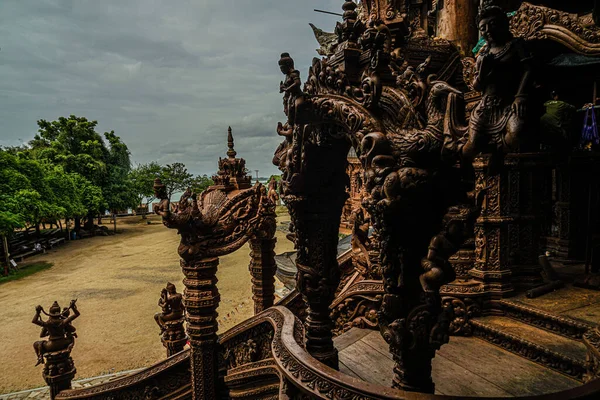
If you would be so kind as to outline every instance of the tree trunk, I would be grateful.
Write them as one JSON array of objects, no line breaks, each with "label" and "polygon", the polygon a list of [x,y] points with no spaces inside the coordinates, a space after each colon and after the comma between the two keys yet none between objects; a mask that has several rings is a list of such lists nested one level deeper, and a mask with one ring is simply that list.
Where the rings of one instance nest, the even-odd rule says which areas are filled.
[{"label": "tree trunk", "polygon": [[102,224],[102,214],[99,214],[98,217],[97,224],[100,225]]},{"label": "tree trunk", "polygon": [[71,240],[70,236],[69,227],[69,218],[65,218],[65,224],[66,234],[67,240]]},{"label": "tree trunk", "polygon": [[2,235],[2,239],[3,243],[4,251],[5,264],[4,271],[4,276],[6,276],[9,274],[10,266],[10,257],[7,239],[6,235]]},{"label": "tree trunk", "polygon": [[116,211],[114,211],[113,214],[114,233],[117,233],[117,223],[116,219],[117,219]]},{"label": "tree trunk", "polygon": [[38,223],[36,223],[35,228],[36,234],[36,238],[38,238],[39,239],[41,234],[40,231],[40,224]]},{"label": "tree trunk", "polygon": [[75,217],[74,231],[78,234],[81,228],[81,218],[79,217]]},{"label": "tree trunk", "polygon": [[88,214],[84,228],[85,229],[91,231],[93,230],[94,226],[94,215],[92,212],[88,213]]},{"label": "tree trunk", "polygon": [[58,221],[58,225],[60,229],[61,233],[63,230],[62,223],[60,219],[56,220]]}]

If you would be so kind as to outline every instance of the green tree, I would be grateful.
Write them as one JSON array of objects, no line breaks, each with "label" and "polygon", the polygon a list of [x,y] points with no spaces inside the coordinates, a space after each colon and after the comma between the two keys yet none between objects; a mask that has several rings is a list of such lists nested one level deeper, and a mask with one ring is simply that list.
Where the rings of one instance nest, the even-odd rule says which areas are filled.
[{"label": "green tree", "polygon": [[[102,214],[107,207],[113,211],[130,207],[135,205],[136,199],[129,176],[129,172],[131,168],[129,149],[113,131],[104,133],[105,141],[100,134],[95,131],[98,121],[89,121],[84,117],[79,117],[72,115],[67,118],[61,117],[54,121],[38,120],[39,132],[29,144],[31,156],[38,160],[43,160],[54,165],[61,166],[66,173],[78,173],[90,183],[101,189],[101,198],[96,196],[97,192],[93,190],[94,194],[88,199],[86,228],[91,229],[94,223],[93,218],[96,214]],[[79,217],[75,217],[75,230],[79,229]],[[85,190],[89,193],[91,188],[86,186]],[[90,208],[94,206],[101,208]]]},{"label": "green tree", "polygon": [[161,171],[161,182],[165,185],[168,197],[170,198],[175,193],[184,191],[191,186],[193,175],[187,171],[187,169],[183,163],[175,163],[171,164],[167,164]]},{"label": "green tree", "polygon": [[19,215],[19,220],[23,222],[28,229],[34,227],[39,236],[39,224],[41,220],[48,219],[54,220],[64,214],[65,209],[57,199],[47,180],[47,171],[48,167],[46,164],[4,151],[0,151],[0,202],[4,211]]},{"label": "green tree", "polygon": [[144,211],[141,218],[146,219],[146,212],[150,203],[155,199],[153,186],[155,179],[161,176],[162,167],[157,162],[150,162],[150,163],[138,165],[130,171],[129,176],[132,183],[132,186],[136,194],[138,204],[144,204]]},{"label": "green tree", "polygon": [[271,175],[268,180],[267,182],[269,182],[274,178],[276,182],[278,182],[279,183],[281,179],[281,175]]},{"label": "green tree", "polygon": [[200,193],[205,190],[210,186],[214,184],[213,180],[206,175],[197,175],[197,176],[191,179],[190,186],[193,192],[196,193]]}]

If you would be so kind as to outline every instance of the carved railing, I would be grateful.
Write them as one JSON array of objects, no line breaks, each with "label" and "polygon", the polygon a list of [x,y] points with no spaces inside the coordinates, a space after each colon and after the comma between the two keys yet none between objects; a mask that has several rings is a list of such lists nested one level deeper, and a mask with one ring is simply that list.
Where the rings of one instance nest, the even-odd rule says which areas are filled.
[{"label": "carved railing", "polygon": [[[449,400],[457,397],[402,391],[362,381],[328,367],[311,356],[303,346],[304,325],[290,310],[281,306],[275,306],[240,324],[219,336],[218,354],[220,377],[216,383],[218,395],[214,398],[281,399],[391,399]],[[63,391],[56,398],[64,400],[87,399],[191,399],[189,363],[190,351],[186,350],[140,372],[106,383],[87,388]],[[550,400],[558,398],[566,400],[583,399],[596,399],[600,391],[600,380],[595,380],[585,385],[565,391],[541,396],[518,397],[522,399]]]}]

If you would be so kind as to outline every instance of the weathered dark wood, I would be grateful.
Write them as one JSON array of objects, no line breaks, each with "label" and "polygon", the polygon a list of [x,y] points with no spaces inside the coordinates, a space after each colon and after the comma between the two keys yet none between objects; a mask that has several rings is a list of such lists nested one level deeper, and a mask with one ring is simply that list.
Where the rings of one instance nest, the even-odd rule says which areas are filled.
[{"label": "weathered dark wood", "polygon": [[[579,386],[578,382],[561,374],[553,372],[536,364],[491,345],[476,339],[464,339],[462,340],[451,340],[449,344],[443,348],[440,354],[445,358],[487,380],[492,381],[499,387],[515,396],[536,395],[560,391]],[[465,340],[473,340],[469,345],[465,345]]]},{"label": "weathered dark wood", "polygon": [[[441,394],[459,396],[479,396],[490,397],[494,396],[503,397],[511,397],[512,395],[502,389],[492,382],[484,379],[465,368],[458,365],[444,357],[439,352],[433,360],[432,365],[433,369],[432,374],[436,383],[436,394]],[[377,336],[372,333],[361,340],[377,351],[383,356],[392,359],[387,348],[386,343]],[[451,341],[456,340],[464,341],[466,339],[460,338],[452,338]]]},{"label": "weathered dark wood", "polygon": [[[213,178],[215,185],[196,195],[189,189],[184,192],[175,210],[171,210],[170,200],[160,179],[155,180],[155,195],[160,201],[154,208],[155,213],[161,216],[165,227],[177,229],[182,238],[178,248],[186,289],[183,297],[186,311],[187,329],[191,347],[190,362],[193,400],[216,398],[218,392],[217,355],[217,313],[220,297],[216,284],[218,257],[235,251],[253,237],[262,243],[254,243],[258,248],[251,266],[255,293],[272,295],[272,280],[275,266],[272,258],[273,240],[276,227],[274,204],[268,199],[266,189],[261,184],[250,187],[250,178],[246,173],[245,160],[236,157],[232,132],[229,127],[227,139],[228,145],[227,158],[219,160],[219,171]],[[265,282],[260,268],[263,256],[266,261]],[[261,306],[272,304],[272,300],[261,299]]]},{"label": "weathered dark wood", "polygon": [[480,317],[476,319],[482,322],[502,331],[521,338],[532,341],[553,351],[574,359],[584,361],[586,354],[586,349],[584,344],[578,341],[571,340],[524,323],[515,320],[510,318],[499,316],[489,316],[487,317]]},{"label": "weathered dark wood", "polygon": [[[578,382],[507,352],[474,338],[453,337],[448,344],[441,349],[433,361],[433,375],[436,380],[436,393],[455,396],[508,397],[556,392],[579,386]],[[348,334],[346,341],[355,340],[355,342],[339,352],[340,359],[351,372],[366,381],[385,385],[392,380],[392,372],[385,368],[392,365],[393,361],[387,345],[377,332],[372,332],[357,340],[360,335],[353,329],[335,341],[341,340]]]}]

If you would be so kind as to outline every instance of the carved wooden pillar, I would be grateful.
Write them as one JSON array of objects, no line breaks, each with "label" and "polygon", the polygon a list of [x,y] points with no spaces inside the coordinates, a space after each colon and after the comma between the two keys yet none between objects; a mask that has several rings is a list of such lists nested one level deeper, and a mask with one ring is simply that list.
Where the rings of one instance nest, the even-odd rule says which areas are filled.
[{"label": "carved wooden pillar", "polygon": [[219,261],[217,257],[194,259],[188,261],[181,259],[181,265],[185,278],[183,282],[186,288],[184,292],[184,302],[186,310],[187,332],[190,339],[191,354],[190,358],[192,382],[193,400],[210,399],[215,398],[215,389],[217,378],[217,364],[216,360],[217,340],[217,309],[220,299],[216,285],[217,281],[216,274]]},{"label": "carved wooden pillar", "polygon": [[339,229],[342,210],[348,195],[345,189],[349,184],[346,172],[348,145],[344,143],[335,143],[328,146],[306,143],[304,147],[304,163],[303,179],[308,183],[298,195],[287,194],[285,201],[288,206],[297,237],[297,287],[307,305],[306,332],[306,349],[314,357],[325,364],[337,369],[338,365],[338,356],[332,340],[334,325],[330,315],[330,306],[333,301],[340,278],[340,273],[337,261],[337,249]]},{"label": "carved wooden pillar", "polygon": [[329,308],[334,299],[334,295],[340,278],[339,269],[337,263],[337,249],[339,226],[343,202],[325,207],[325,199],[304,199],[290,205],[294,209],[293,213],[297,221],[296,228],[299,243],[297,257],[297,288],[302,294],[307,307],[306,330],[306,349],[313,357],[334,368],[338,366],[338,356],[332,340],[332,333],[334,324],[330,317],[330,312]]},{"label": "carved wooden pillar", "polygon": [[436,36],[446,39],[455,43],[460,48],[462,55],[471,56],[471,50],[477,42],[478,38],[478,29],[474,22],[477,16],[479,0],[445,0],[443,8],[439,10],[437,18],[437,29]]},{"label": "carved wooden pillar", "polygon": [[541,251],[542,198],[545,193],[545,174],[549,172],[547,155],[542,153],[505,154],[502,167],[496,172],[490,173],[489,169],[492,161],[492,155],[486,154],[477,157],[474,162],[476,178],[476,192],[483,194],[481,202],[481,213],[475,225],[475,268],[469,272],[471,276],[483,283],[487,292],[494,298],[506,297],[514,291],[515,285],[526,288],[541,284],[540,268],[537,259]]},{"label": "carved wooden pillar", "polygon": [[183,318],[173,321],[169,321],[165,322],[165,330],[161,336],[161,341],[163,345],[167,350],[167,357],[171,357],[173,355],[178,353],[183,350],[188,339],[185,333],[185,327],[183,326],[185,322],[185,318]]},{"label": "carved wooden pillar", "polygon": [[276,238],[252,238],[250,241],[250,255],[251,259],[249,268],[252,278],[252,286],[254,306],[254,313],[257,314],[272,306],[274,302],[274,294],[275,290],[274,283],[274,278],[277,268],[274,249],[276,242]]},{"label": "carved wooden pillar", "polygon": [[76,369],[73,361],[70,355],[72,349],[70,349],[54,352],[44,354],[45,361],[44,364],[43,377],[49,387],[51,400],[54,400],[55,398],[61,391],[71,389],[71,383],[76,373]]},{"label": "carved wooden pillar", "polygon": [[[513,220],[508,214],[509,204],[509,195],[508,175],[504,173],[492,174],[488,173],[492,159],[491,154],[484,154],[475,158],[473,164],[475,171],[475,192],[481,193],[480,202],[481,213],[475,224],[475,267],[470,271],[470,275],[485,285],[486,290],[491,294],[492,298],[500,298],[511,294],[514,290],[511,280],[512,273],[510,269],[509,258],[509,235],[518,232]],[[510,200],[512,209],[518,206],[519,187],[514,185],[510,188],[515,191],[511,196]],[[509,233],[509,223],[512,227]]]},{"label": "carved wooden pillar", "polygon": [[548,154],[542,153],[512,153],[505,156],[504,166],[508,177],[508,195],[509,199],[508,212],[513,218],[513,223],[509,224],[509,260],[512,274],[513,286],[520,288],[530,288],[542,284],[541,269],[538,260],[541,250],[542,227],[543,223],[546,197],[546,174],[550,174]]}]

